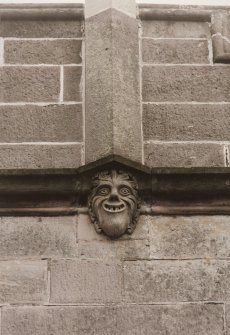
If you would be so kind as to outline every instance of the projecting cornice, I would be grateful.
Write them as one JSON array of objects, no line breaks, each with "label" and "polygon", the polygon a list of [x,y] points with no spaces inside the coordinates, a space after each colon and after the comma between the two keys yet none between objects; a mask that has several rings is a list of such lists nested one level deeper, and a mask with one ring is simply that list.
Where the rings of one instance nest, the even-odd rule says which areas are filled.
[{"label": "projecting cornice", "polygon": [[46,19],[55,20],[61,19],[66,20],[73,20],[75,19],[80,20],[84,19],[84,4],[77,3],[75,4],[16,4],[7,5],[5,4],[0,4],[0,16],[1,20],[23,20],[27,19],[32,20]]},{"label": "projecting cornice", "polygon": [[140,213],[154,215],[178,215],[217,214],[223,215],[230,214],[230,174],[228,168],[157,168],[151,169],[138,163],[132,161],[115,155],[111,155],[96,162],[88,164],[77,169],[21,170],[0,170],[0,214],[5,215],[71,215],[79,213],[88,213],[88,198],[92,185],[92,177],[104,171],[115,171],[129,174],[133,176],[137,182],[138,186],[138,194],[140,201]]}]

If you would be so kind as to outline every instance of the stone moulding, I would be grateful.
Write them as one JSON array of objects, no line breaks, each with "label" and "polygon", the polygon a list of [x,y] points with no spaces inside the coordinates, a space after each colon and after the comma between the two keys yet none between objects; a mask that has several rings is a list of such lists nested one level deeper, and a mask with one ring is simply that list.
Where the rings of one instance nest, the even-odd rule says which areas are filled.
[{"label": "stone moulding", "polygon": [[0,170],[0,214],[10,216],[45,215],[49,216],[68,215],[72,215],[82,213],[89,213],[88,208],[88,200],[92,185],[92,178],[95,174],[105,171],[117,170],[133,175],[138,185],[138,196],[140,200],[140,214],[155,215],[196,215],[201,214],[206,215],[230,215],[230,173],[228,168],[180,168],[157,168],[151,169],[138,163],[116,156],[112,155],[108,157],[81,167],[75,170],[71,169],[39,170]]},{"label": "stone moulding", "polygon": [[23,20],[27,19],[31,20],[48,19],[52,19],[56,20],[60,19],[67,20],[84,20],[84,4],[77,3],[75,4],[32,4],[17,4],[19,5],[14,4],[8,5],[4,4],[0,4],[0,19],[3,20]]}]

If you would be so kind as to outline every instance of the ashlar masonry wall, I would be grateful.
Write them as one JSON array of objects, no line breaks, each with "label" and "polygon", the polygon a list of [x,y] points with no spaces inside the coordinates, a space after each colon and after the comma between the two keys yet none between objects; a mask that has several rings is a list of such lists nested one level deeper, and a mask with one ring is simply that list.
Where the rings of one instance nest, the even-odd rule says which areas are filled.
[{"label": "ashlar masonry wall", "polygon": [[[229,187],[228,171],[229,161],[230,65],[226,62],[228,51],[225,45],[225,62],[217,63],[213,57],[216,46],[213,41],[218,31],[213,28],[216,10],[205,8],[168,8],[140,6],[136,15],[135,1],[122,2],[111,0],[97,12],[86,10],[85,17],[82,5],[68,6],[20,7],[0,8],[0,174],[23,172],[28,175],[45,170],[56,174],[62,169],[70,170],[112,155],[120,155],[142,164],[150,169],[157,167],[171,169],[176,167],[185,168],[225,168],[226,188]],[[15,213],[0,216],[0,335],[7,335],[181,335],[230,335],[230,213],[185,215],[164,215],[143,211],[133,234],[114,240],[96,232],[86,210],[50,215],[30,215],[21,209],[20,215]],[[222,198],[220,185],[220,204],[225,209],[226,204]],[[229,9],[223,9],[225,19]],[[104,19],[109,30],[104,30]],[[97,32],[98,40],[93,39]]]}]

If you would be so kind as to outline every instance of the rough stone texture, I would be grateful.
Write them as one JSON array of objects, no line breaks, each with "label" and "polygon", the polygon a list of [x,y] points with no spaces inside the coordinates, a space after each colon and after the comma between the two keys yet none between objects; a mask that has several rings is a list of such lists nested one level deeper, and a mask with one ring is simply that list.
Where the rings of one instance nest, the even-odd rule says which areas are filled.
[{"label": "rough stone texture", "polygon": [[148,306],[149,305],[141,306],[125,306],[122,308],[118,309],[117,326],[117,331],[116,335],[167,335],[211,335],[224,335],[223,324],[223,306],[219,305],[210,305],[196,304],[192,305]]},{"label": "rough stone texture", "polygon": [[225,167],[224,150],[223,146],[218,144],[200,143],[175,143],[150,143],[145,145],[145,164],[152,167]]},{"label": "rough stone texture", "polygon": [[2,169],[10,169],[19,168],[23,169],[46,168],[75,168],[79,167],[82,163],[82,159],[81,155],[82,145],[80,144],[71,144],[65,145],[59,144],[55,145],[51,145],[33,144],[34,145],[25,144],[13,145],[8,144],[6,145],[0,145],[0,158],[1,156],[0,167]]},{"label": "rough stone texture", "polygon": [[205,38],[210,36],[210,30],[208,22],[194,22],[174,21],[146,20],[142,20],[143,37],[164,38]]},{"label": "rough stone texture", "polygon": [[4,45],[4,59],[5,63],[16,64],[56,64],[81,63],[81,52],[82,40],[61,40],[50,40],[46,41],[42,40],[38,41],[30,40],[29,41],[23,40],[5,40]]},{"label": "rough stone texture", "polygon": [[64,101],[82,101],[82,92],[83,88],[82,77],[82,67],[80,66],[75,66],[77,67],[71,66],[65,66],[64,69]]},{"label": "rough stone texture", "polygon": [[[78,223],[77,227],[78,231],[78,240],[81,241],[103,241],[103,242],[107,241],[111,241],[112,240],[105,235],[103,234],[98,234],[95,230],[93,223],[91,223],[89,216],[89,215],[80,214],[78,217]],[[148,238],[148,226],[145,221],[145,216],[140,216],[138,222],[137,226],[132,235],[126,234],[120,237],[119,240],[147,240]]]},{"label": "rough stone texture", "polygon": [[140,103],[139,80],[139,56],[138,33],[138,24],[136,20],[112,8],[86,20],[86,162],[93,161],[110,154],[118,154],[137,161],[141,161],[141,122]]},{"label": "rough stone texture", "polygon": [[157,259],[175,259],[208,258],[230,258],[230,240],[229,236],[230,226],[230,216],[197,216],[185,217],[181,216],[173,217],[149,217],[144,218],[149,226],[150,242],[150,257]]},{"label": "rough stone texture", "polygon": [[82,125],[82,105],[58,105],[36,106],[32,105],[20,106],[8,106],[0,106],[0,142],[38,142],[42,141],[55,142],[67,142],[82,141],[83,126]]},{"label": "rough stone texture", "polygon": [[75,217],[20,217],[2,217],[0,220],[0,259],[16,259],[22,257],[34,257],[38,258],[45,257],[75,257],[77,253],[76,234],[76,221]]},{"label": "rough stone texture", "polygon": [[117,302],[121,301],[122,268],[120,264],[116,262],[103,261],[99,260],[64,260],[51,261],[51,303],[100,303]]},{"label": "rough stone texture", "polygon": [[98,334],[103,335],[138,335],[142,334],[149,335],[155,334],[160,335],[170,334],[183,335],[223,335],[223,306],[211,304],[196,304],[198,305],[158,306],[147,306],[103,307],[98,306],[90,307],[75,307],[71,306],[59,307],[40,307],[6,308],[3,309],[2,326],[3,335],[19,335],[17,334],[29,335],[33,334],[40,335],[64,335],[76,335],[74,334],[83,335],[87,334],[90,335]]},{"label": "rough stone texture", "polygon": [[107,242],[99,241],[79,241],[79,256],[83,258],[110,259],[110,258],[117,259],[126,259],[130,260],[141,259],[146,259],[150,258],[150,252],[149,248],[150,246],[148,240],[130,240],[126,241],[122,240],[123,241],[105,241]]},{"label": "rough stone texture", "polygon": [[47,301],[47,261],[4,261],[0,263],[0,304],[17,303],[43,303]]},{"label": "rough stone texture", "polygon": [[27,20],[1,20],[0,25],[0,36],[3,37],[29,38],[75,38],[82,37],[82,22],[75,20],[31,20],[25,19]]},{"label": "rough stone texture", "polygon": [[188,141],[192,140],[196,141],[201,140],[210,140],[229,141],[229,132],[230,116],[229,111],[230,105],[209,104],[183,105],[175,104],[167,105],[149,104],[147,105],[143,105],[143,131],[145,140],[152,140],[173,141],[180,140]]},{"label": "rough stone texture", "polygon": [[[57,67],[24,67],[16,66],[14,67],[4,67],[0,68],[0,85],[1,89],[0,94],[0,102],[44,102],[48,101],[50,102],[54,102],[58,101],[59,97],[60,89],[60,69]],[[75,78],[76,82],[79,78]]]},{"label": "rough stone texture", "polygon": [[159,64],[163,63],[180,64],[196,64],[209,63],[208,54],[209,56],[208,45],[208,41],[199,40],[201,41],[193,40],[162,40],[142,39],[142,54],[143,62],[150,63]]},{"label": "rough stone texture", "polygon": [[225,306],[226,312],[226,328],[227,330],[226,335],[229,335],[230,333],[230,304],[226,304],[226,308]]},{"label": "rough stone texture", "polygon": [[230,101],[230,66],[186,66],[182,67],[174,66],[143,66],[143,101],[150,101],[195,101],[203,102],[214,101],[223,101],[227,102]]},{"label": "rough stone texture", "polygon": [[229,301],[230,297],[229,287],[230,283],[230,261],[217,261],[206,259],[208,260],[196,260],[188,261],[166,260],[160,261],[156,260],[152,261],[126,261],[124,267],[124,276],[125,298],[127,302],[145,303],[156,302],[170,302],[211,301]]}]

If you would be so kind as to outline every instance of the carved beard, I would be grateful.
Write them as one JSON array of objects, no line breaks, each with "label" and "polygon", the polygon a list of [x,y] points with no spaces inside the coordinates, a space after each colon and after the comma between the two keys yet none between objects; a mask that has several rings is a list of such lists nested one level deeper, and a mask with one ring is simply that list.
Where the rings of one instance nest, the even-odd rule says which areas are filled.
[{"label": "carved beard", "polygon": [[109,212],[104,209],[108,201],[108,197],[95,196],[92,201],[92,209],[96,217],[97,221],[98,228],[104,232],[108,236],[114,238],[120,237],[122,235],[131,227],[134,214],[137,208],[137,204],[136,200],[134,196],[131,195],[126,197],[120,197],[119,202],[125,206],[124,210],[120,212]]}]

